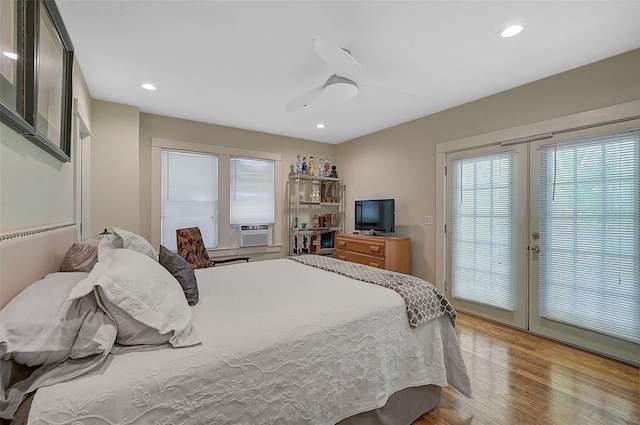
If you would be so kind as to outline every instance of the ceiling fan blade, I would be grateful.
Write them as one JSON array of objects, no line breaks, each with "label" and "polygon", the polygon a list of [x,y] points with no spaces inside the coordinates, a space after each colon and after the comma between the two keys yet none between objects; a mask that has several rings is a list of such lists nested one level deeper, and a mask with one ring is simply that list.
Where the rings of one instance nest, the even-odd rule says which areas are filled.
[{"label": "ceiling fan blade", "polygon": [[313,44],[316,51],[320,57],[331,71],[338,76],[347,78],[355,82],[359,80],[362,74],[361,68],[357,61],[353,58],[349,52],[327,41],[320,39],[313,39]]},{"label": "ceiling fan blade", "polygon": [[378,86],[364,85],[359,85],[359,90],[358,95],[353,98],[352,101],[359,104],[374,104],[394,106],[398,106],[411,101],[414,97],[413,93],[398,88]]},{"label": "ceiling fan blade", "polygon": [[316,99],[323,93],[324,85],[320,85],[309,90],[303,93],[295,98],[287,104],[286,109],[287,112],[292,112],[300,109],[307,106]]}]

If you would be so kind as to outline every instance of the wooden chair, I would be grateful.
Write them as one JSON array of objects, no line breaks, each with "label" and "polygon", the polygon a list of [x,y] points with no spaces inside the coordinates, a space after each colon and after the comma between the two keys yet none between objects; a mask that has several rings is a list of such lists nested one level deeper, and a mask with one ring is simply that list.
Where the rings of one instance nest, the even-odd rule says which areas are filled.
[{"label": "wooden chair", "polygon": [[239,261],[244,261],[249,262],[250,257],[234,257],[223,259],[219,259],[211,260],[204,245],[199,227],[193,227],[189,228],[176,229],[177,249],[177,253],[182,257],[195,269],[207,268],[217,266],[215,265]]}]

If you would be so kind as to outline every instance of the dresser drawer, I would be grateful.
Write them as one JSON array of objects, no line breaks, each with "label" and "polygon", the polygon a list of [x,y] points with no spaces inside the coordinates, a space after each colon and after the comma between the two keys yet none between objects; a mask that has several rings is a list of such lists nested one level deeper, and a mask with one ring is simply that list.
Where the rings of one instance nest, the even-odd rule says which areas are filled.
[{"label": "dresser drawer", "polygon": [[384,241],[371,240],[371,241],[364,240],[342,239],[338,234],[336,248],[341,249],[353,251],[369,255],[380,256],[385,257],[385,245]]},{"label": "dresser drawer", "polygon": [[354,252],[352,251],[346,251],[339,248],[336,251],[336,258],[343,260],[360,264],[368,265],[373,267],[380,268],[385,268],[385,261],[384,257],[368,255]]}]

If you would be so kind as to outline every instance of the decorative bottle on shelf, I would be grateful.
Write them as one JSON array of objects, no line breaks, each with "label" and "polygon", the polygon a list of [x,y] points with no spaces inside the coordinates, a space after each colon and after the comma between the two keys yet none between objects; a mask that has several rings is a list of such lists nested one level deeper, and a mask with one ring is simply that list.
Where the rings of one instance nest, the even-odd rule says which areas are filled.
[{"label": "decorative bottle on shelf", "polygon": [[309,200],[313,203],[320,203],[320,194],[319,189],[315,189],[312,194],[311,196],[311,200]]}]

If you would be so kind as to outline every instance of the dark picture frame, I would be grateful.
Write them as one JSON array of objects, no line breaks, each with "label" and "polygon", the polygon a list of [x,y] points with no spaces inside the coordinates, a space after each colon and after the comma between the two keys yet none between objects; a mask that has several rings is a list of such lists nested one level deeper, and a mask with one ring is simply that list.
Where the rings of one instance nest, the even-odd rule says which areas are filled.
[{"label": "dark picture frame", "polygon": [[[0,81],[3,89],[0,101],[0,120],[32,142],[63,162],[70,162],[71,140],[71,132],[73,60],[73,46],[54,0],[13,0],[8,2],[3,0],[3,8],[0,18],[4,22],[13,22],[12,33],[12,47],[16,49],[15,65],[12,79],[0,74]],[[7,70],[6,61],[2,58],[0,69]],[[4,15],[12,13],[10,18]]]}]

